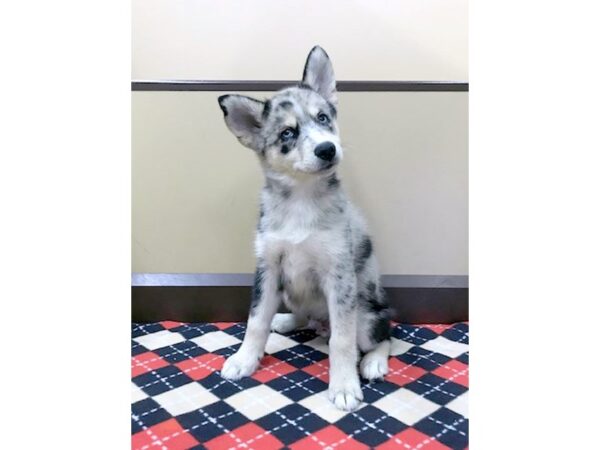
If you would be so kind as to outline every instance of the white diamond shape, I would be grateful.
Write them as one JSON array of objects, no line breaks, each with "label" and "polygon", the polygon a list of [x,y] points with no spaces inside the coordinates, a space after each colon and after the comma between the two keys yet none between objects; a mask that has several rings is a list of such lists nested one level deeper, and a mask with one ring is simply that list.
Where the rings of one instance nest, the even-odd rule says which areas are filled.
[{"label": "white diamond shape", "polygon": [[153,397],[153,399],[163,407],[167,411],[174,416],[196,410],[219,400],[220,399],[196,382],[192,382]]},{"label": "white diamond shape", "polygon": [[285,336],[281,335],[277,333],[271,333],[268,338],[265,350],[266,354],[272,354],[298,345],[299,343]]},{"label": "white diamond shape", "polygon": [[133,338],[133,340],[137,342],[145,347],[150,350],[154,350],[159,348],[164,347],[185,341],[185,338],[180,334],[176,332],[172,332],[168,330],[161,330],[161,331]]},{"label": "white diamond shape", "polygon": [[310,346],[311,347],[323,353],[328,354],[329,354],[329,349],[328,344],[326,339],[321,336],[317,336],[317,337],[311,340],[304,343],[304,345]]},{"label": "white diamond shape", "polygon": [[255,420],[292,403],[292,401],[288,398],[266,385],[261,385],[248,389],[246,389],[224,400],[228,404],[251,420]]},{"label": "white diamond shape", "polygon": [[192,339],[190,341],[210,352],[237,344],[241,342],[238,338],[219,330],[219,331],[210,332]]},{"label": "white diamond shape", "polygon": [[434,352],[443,354],[452,358],[455,358],[460,355],[468,351],[469,348],[467,344],[452,341],[442,336],[439,336],[434,339],[429,341],[420,347],[433,352]]},{"label": "white diamond shape", "polygon": [[398,390],[388,394],[372,404],[375,406],[388,414],[388,415],[397,419],[408,425],[412,425],[440,408],[440,406],[417,394],[405,388],[401,388]]},{"label": "white diamond shape", "polygon": [[[329,400],[327,391],[323,391],[306,398],[298,402],[301,405],[317,415],[329,423],[333,423],[345,416],[348,412],[336,408],[330,400]],[[363,402],[359,408],[359,409],[365,405]]]},{"label": "white diamond shape", "polygon": [[393,355],[400,355],[405,353],[413,347],[414,347],[414,344],[399,339],[393,338],[391,338],[391,345],[390,354]]},{"label": "white diamond shape", "polygon": [[445,407],[461,415],[466,418],[468,418],[468,390],[465,393],[452,400],[452,401],[445,405]]},{"label": "white diamond shape", "polygon": [[136,385],[134,383],[130,383],[132,384],[131,400],[132,404],[148,397],[148,395]]}]

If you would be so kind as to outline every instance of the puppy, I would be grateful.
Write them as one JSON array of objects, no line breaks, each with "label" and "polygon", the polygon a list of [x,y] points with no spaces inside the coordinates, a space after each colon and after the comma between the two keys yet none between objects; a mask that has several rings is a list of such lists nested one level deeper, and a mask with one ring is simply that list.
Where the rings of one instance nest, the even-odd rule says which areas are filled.
[{"label": "puppy", "polygon": [[[265,183],[261,193],[260,215],[255,242],[257,264],[247,329],[241,348],[226,361],[221,372],[224,378],[234,380],[251,375],[258,367],[271,329],[282,334],[312,324],[329,336],[330,368],[329,399],[341,410],[355,410],[363,399],[357,368],[360,350],[363,354],[359,373],[367,380],[381,379],[387,372],[390,343],[390,311],[380,284],[378,269],[365,222],[343,191],[336,170],[344,155],[336,123],[337,111],[336,85],[332,64],[325,51],[317,45],[308,54],[301,84],[278,91],[270,100],[262,101],[239,95],[225,95],[218,98],[226,125],[242,144],[255,152],[264,173]],[[282,301],[292,313],[275,314]]]}]

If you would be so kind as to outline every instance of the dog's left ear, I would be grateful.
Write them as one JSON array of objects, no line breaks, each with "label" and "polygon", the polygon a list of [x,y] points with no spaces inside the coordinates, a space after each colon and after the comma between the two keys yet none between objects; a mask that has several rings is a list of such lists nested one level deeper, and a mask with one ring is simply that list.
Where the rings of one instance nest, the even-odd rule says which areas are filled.
[{"label": "dog's left ear", "polygon": [[303,78],[303,83],[309,86],[317,92],[333,105],[337,105],[336,83],[332,64],[326,52],[320,46],[315,46],[308,55],[304,69]]}]

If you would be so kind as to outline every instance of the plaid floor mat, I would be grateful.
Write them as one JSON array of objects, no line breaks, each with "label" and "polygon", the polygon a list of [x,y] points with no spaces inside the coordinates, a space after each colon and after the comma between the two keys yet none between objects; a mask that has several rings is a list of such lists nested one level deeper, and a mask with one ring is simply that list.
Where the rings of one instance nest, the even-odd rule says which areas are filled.
[{"label": "plaid floor mat", "polygon": [[394,327],[390,372],[382,382],[363,383],[364,401],[356,412],[346,413],[336,409],[327,399],[328,358],[326,342],[309,330],[301,330],[284,335],[271,333],[260,369],[252,377],[233,382],[222,379],[219,372],[224,360],[238,349],[245,331],[245,323],[190,324],[173,322],[134,324],[132,334],[132,448],[137,450],[158,449],[369,449],[465,449],[468,444],[467,398],[468,394],[468,325],[464,323],[449,325],[398,325]]}]

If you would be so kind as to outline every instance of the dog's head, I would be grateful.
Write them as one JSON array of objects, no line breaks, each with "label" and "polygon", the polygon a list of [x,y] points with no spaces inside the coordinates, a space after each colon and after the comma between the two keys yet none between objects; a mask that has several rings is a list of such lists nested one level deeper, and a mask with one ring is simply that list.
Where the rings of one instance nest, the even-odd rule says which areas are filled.
[{"label": "dog's head", "polygon": [[341,160],[343,155],[336,122],[336,108],[337,102],[335,78],[331,62],[327,54],[322,48],[317,46],[310,51],[306,62],[302,81],[299,85],[281,90],[270,99],[264,102],[246,96],[236,95],[227,95],[219,97],[219,104],[223,112],[227,126],[243,145],[252,149],[256,152],[265,168],[269,171],[297,179],[309,177],[330,175]]}]

